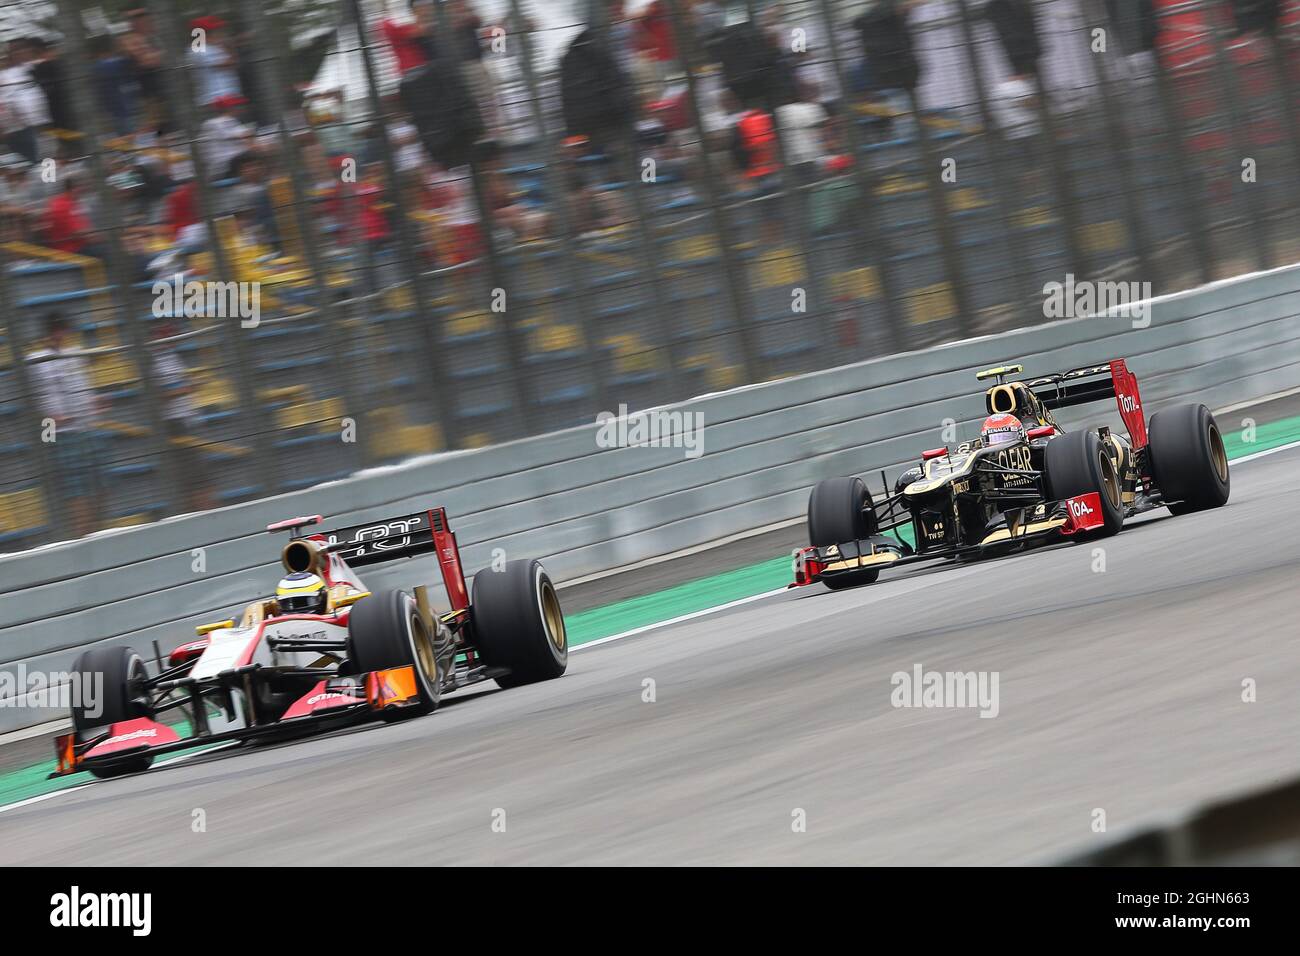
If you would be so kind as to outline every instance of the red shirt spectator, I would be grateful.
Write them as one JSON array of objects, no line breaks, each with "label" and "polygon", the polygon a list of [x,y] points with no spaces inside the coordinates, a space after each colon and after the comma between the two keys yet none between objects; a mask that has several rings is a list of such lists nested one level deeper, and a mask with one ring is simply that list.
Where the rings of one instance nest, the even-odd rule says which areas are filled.
[{"label": "red shirt spectator", "polygon": [[47,240],[51,247],[67,253],[79,254],[88,244],[88,237],[94,229],[81,200],[79,187],[69,185],[65,190],[50,200],[47,210],[46,225]]},{"label": "red shirt spectator", "polygon": [[654,0],[636,21],[636,46],[639,51],[659,62],[673,62],[676,58],[675,41],[670,21],[663,7],[661,0]]},{"label": "red shirt spectator", "polygon": [[381,24],[382,32],[389,43],[397,60],[399,72],[403,74],[426,63],[428,58],[425,51],[423,29],[418,23],[402,23],[387,18]]},{"label": "red shirt spectator", "polygon": [[196,183],[192,180],[186,182],[167,196],[165,207],[165,218],[172,237],[175,238],[181,230],[198,222]]},{"label": "red shirt spectator", "polygon": [[750,109],[741,115],[737,125],[741,142],[748,158],[748,165],[745,170],[745,176],[749,178],[758,178],[778,172],[779,166],[776,138],[771,116],[766,111],[759,109]]}]

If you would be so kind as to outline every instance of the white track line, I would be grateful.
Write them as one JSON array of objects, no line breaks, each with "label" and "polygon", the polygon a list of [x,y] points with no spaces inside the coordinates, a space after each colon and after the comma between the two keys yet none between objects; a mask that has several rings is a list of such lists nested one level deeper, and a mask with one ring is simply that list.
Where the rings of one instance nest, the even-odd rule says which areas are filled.
[{"label": "white track line", "polygon": [[682,615],[666,620],[646,625],[613,635],[580,644],[571,648],[571,652],[575,652],[626,638],[661,628],[666,627],[714,613],[785,593],[787,589],[783,587],[712,607]]}]

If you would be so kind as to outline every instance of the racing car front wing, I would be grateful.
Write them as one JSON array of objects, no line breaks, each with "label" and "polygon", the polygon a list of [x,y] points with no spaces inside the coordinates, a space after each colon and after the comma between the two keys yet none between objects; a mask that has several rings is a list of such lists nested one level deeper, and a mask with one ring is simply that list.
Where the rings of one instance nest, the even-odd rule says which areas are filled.
[{"label": "racing car front wing", "polygon": [[837,575],[849,575],[866,569],[917,563],[936,559],[985,554],[990,548],[1070,536],[1100,527],[1104,524],[1100,494],[1093,492],[1056,502],[1045,514],[1034,519],[994,530],[978,543],[916,552],[900,540],[888,535],[878,534],[862,539],[824,546],[799,549],[794,558],[794,580],[787,588],[805,586]]},{"label": "racing car front wing", "polygon": [[49,777],[57,777],[81,771],[93,765],[109,766],[148,754],[154,756],[222,742],[252,740],[327,723],[342,723],[344,718],[359,720],[385,711],[418,705],[419,697],[414,670],[409,666],[371,672],[357,677],[336,677],[321,681],[287,710],[277,721],[214,732],[201,732],[182,738],[174,728],[147,717],[113,723],[89,739],[78,741],[76,732],[55,737],[56,767]]}]

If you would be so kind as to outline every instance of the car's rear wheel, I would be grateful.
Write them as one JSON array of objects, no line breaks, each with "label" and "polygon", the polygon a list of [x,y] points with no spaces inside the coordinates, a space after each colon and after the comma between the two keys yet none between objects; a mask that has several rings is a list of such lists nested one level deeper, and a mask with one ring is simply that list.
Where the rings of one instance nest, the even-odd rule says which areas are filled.
[{"label": "car's rear wheel", "polygon": [[1045,445],[1044,460],[1049,497],[1053,500],[1061,500],[1094,492],[1099,494],[1103,525],[1090,533],[1089,537],[1102,537],[1118,533],[1123,527],[1122,488],[1114,460],[1095,431],[1069,432],[1053,438]]},{"label": "car's rear wheel", "polygon": [[560,677],[567,669],[567,631],[555,588],[541,563],[535,560],[508,561],[501,570],[483,569],[474,576],[472,603],[474,644],[487,665],[509,669],[509,673],[495,678],[501,687],[508,688]]},{"label": "car's rear wheel", "polygon": [[418,704],[381,711],[383,719],[394,720],[429,713],[438,705],[441,689],[434,638],[422,620],[414,598],[398,589],[378,592],[352,606],[349,619],[348,652],[355,674],[409,666],[413,667],[419,699]]},{"label": "car's rear wheel", "polygon": [[[870,492],[860,478],[832,478],[823,480],[815,486],[810,496],[807,520],[810,544],[818,548],[864,539],[876,533],[877,525]],[[879,568],[869,568],[822,578],[828,588],[837,589],[873,583],[879,578]]]},{"label": "car's rear wheel", "polygon": [[[73,670],[78,686],[74,689],[71,716],[74,729],[78,734],[117,723],[153,716],[147,685],[148,676],[143,659],[130,648],[119,646],[97,646],[82,652],[75,660]],[[91,773],[98,778],[109,778],[144,771],[152,764],[153,755],[141,754],[106,765],[88,767]]]},{"label": "car's rear wheel", "polygon": [[1230,492],[1229,465],[1222,437],[1211,411],[1203,404],[1185,404],[1159,411],[1152,416],[1148,428],[1148,442],[1153,477],[1171,512],[1176,515],[1222,506],[1227,502]]}]

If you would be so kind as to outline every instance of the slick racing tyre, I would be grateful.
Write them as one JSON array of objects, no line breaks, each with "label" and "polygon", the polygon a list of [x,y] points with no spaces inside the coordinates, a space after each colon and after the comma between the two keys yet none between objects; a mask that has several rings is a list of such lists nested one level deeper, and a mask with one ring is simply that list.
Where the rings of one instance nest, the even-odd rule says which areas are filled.
[{"label": "slick racing tyre", "polygon": [[1185,404],[1162,410],[1152,415],[1147,429],[1152,472],[1157,486],[1174,516],[1225,505],[1230,495],[1229,465],[1221,434],[1211,412],[1204,404]]},{"label": "slick racing tyre", "polygon": [[1048,495],[1051,500],[1060,500],[1093,492],[1099,493],[1104,525],[1089,533],[1089,537],[1104,537],[1118,533],[1123,525],[1123,509],[1120,480],[1113,459],[1094,430],[1067,433],[1053,438],[1046,445],[1044,458]]},{"label": "slick racing tyre", "polygon": [[474,576],[471,607],[475,645],[487,666],[508,668],[510,673],[496,678],[498,685],[507,688],[560,677],[566,671],[568,650],[566,626],[554,586],[540,562],[533,560],[508,561],[502,570],[482,569]]},{"label": "slick racing tyre", "polygon": [[395,720],[429,713],[438,705],[441,688],[434,637],[429,632],[421,618],[414,598],[400,590],[384,590],[360,601],[352,607],[349,619],[348,653],[353,672],[359,674],[407,666],[413,667],[420,698],[419,704],[382,711],[383,719]]},{"label": "slick racing tyre", "polygon": [[[143,660],[130,648],[118,646],[97,646],[83,652],[75,659],[73,670],[79,683],[79,693],[75,693],[71,714],[74,730],[79,733],[97,728],[105,728],[114,723],[152,716],[147,685],[147,673]],[[145,754],[104,766],[92,766],[88,768],[95,777],[108,778],[144,771],[152,764],[153,756]]]},{"label": "slick racing tyre", "polygon": [[[813,547],[822,547],[866,538],[876,533],[877,526],[870,493],[860,478],[832,478],[823,480],[814,487],[809,501],[807,521],[810,543]],[[837,589],[873,583],[879,578],[879,568],[871,568],[822,579],[829,589]]]}]

